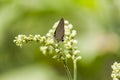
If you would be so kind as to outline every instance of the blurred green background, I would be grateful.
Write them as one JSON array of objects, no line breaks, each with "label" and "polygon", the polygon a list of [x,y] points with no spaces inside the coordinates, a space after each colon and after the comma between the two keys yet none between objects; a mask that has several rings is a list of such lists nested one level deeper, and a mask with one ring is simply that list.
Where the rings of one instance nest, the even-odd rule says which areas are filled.
[{"label": "blurred green background", "polygon": [[[40,51],[39,48],[39,44],[35,43],[26,44],[23,48],[19,48],[13,43],[14,37],[18,35],[19,34],[26,34],[24,35],[32,34],[36,34],[45,35],[52,26],[57,21],[62,17],[72,23],[78,34],[77,34],[76,38],[78,41],[78,45],[77,45],[81,52],[82,60],[78,62],[78,80],[112,80],[110,75],[112,70],[111,67],[114,61],[120,61],[120,0],[0,0],[0,80],[66,80],[66,74],[62,63],[55,60],[48,56],[44,56]],[[72,73],[72,67],[73,69],[71,62],[68,64]]]}]

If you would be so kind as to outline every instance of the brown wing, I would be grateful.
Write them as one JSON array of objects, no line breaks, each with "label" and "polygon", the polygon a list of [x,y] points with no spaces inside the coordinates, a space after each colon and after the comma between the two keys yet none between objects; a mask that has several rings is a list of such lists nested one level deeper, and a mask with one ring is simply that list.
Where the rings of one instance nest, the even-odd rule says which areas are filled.
[{"label": "brown wing", "polygon": [[64,36],[64,19],[62,17],[61,20],[60,20],[56,29],[54,33],[54,36],[57,41],[62,41]]}]

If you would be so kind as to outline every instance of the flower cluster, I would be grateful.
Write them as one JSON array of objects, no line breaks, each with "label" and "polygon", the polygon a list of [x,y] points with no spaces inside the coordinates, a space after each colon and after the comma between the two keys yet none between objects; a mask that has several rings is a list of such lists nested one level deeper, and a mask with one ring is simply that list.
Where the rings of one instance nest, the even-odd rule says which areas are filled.
[{"label": "flower cluster", "polygon": [[112,66],[111,66],[113,70],[111,76],[113,79],[114,80],[119,80],[120,78],[120,63],[115,62]]},{"label": "flower cluster", "polygon": [[53,35],[54,35],[55,30],[59,22],[59,21],[54,24],[53,26],[46,35],[47,36],[33,35],[28,35],[30,36],[22,35],[18,35],[13,42],[16,43],[17,46],[23,47],[24,44],[29,42],[33,41],[37,42],[41,44],[40,48],[40,52],[41,50],[43,54],[47,55],[48,53],[53,55],[53,58],[57,59],[62,60],[69,58],[74,59],[72,60],[77,60],[81,59],[81,56],[79,56],[80,51],[76,48],[78,47],[75,47],[75,44],[77,44],[77,40],[74,39],[77,33],[76,34],[76,30],[73,30],[73,25],[71,24],[66,20],[64,21],[65,25],[64,24],[65,28],[64,40],[62,43],[62,41],[60,42],[56,41]]}]

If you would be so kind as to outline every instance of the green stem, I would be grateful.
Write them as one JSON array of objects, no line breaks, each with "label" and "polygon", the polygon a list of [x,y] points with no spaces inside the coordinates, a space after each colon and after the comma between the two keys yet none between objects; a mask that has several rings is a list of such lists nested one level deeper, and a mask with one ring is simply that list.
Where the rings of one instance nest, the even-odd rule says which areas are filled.
[{"label": "green stem", "polygon": [[77,80],[77,67],[76,62],[78,61],[74,60],[73,60],[74,72],[74,80]]},{"label": "green stem", "polygon": [[69,69],[66,63],[66,60],[62,61],[64,62],[64,66],[68,77],[68,80],[72,80],[72,77]]}]

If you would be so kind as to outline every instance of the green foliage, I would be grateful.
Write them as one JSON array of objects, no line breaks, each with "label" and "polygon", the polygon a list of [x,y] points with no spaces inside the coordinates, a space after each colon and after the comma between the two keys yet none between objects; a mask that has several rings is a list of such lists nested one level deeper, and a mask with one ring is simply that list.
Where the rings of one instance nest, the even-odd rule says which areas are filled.
[{"label": "green foliage", "polygon": [[[51,1],[45,0],[0,0],[0,80],[1,80],[1,78],[4,80],[8,77],[9,78],[11,73],[6,75],[6,72],[13,72],[14,74],[14,69],[18,70],[18,73],[19,73],[19,69],[25,66],[30,66],[36,63],[40,63],[38,64],[44,63],[48,65],[46,66],[52,66],[53,70],[53,73],[55,69],[61,79],[59,80],[63,80],[65,78],[64,67],[63,69],[62,64],[57,62],[49,57],[41,55],[42,52],[40,52],[38,47],[41,45],[34,43],[23,45],[26,46],[21,49],[22,48],[16,47],[14,43],[13,45],[13,38],[19,34],[24,34],[26,35],[31,34],[35,35],[36,34],[41,34],[41,36],[45,35],[49,29],[50,29],[54,22],[63,17],[68,20],[74,25],[74,28],[77,32],[77,36],[74,38],[78,40],[77,46],[81,51],[80,55],[82,56],[82,60],[79,62],[78,67],[78,80],[83,80],[81,79],[88,80],[108,80],[113,79],[110,77],[111,71],[111,67],[110,67],[113,63],[115,61],[119,62],[120,54],[119,56],[120,50],[120,17],[120,1],[118,0],[85,0],[49,0]],[[70,61],[68,64],[70,67],[70,71],[72,71],[72,66],[73,66]],[[22,74],[18,74],[17,79],[22,77],[18,77]],[[49,76],[45,74],[44,76]],[[5,76],[6,77],[1,77],[1,76]],[[26,67],[25,69],[22,71],[25,71]],[[33,72],[29,72],[27,73],[31,73]],[[15,78],[15,76],[11,79]]]}]

